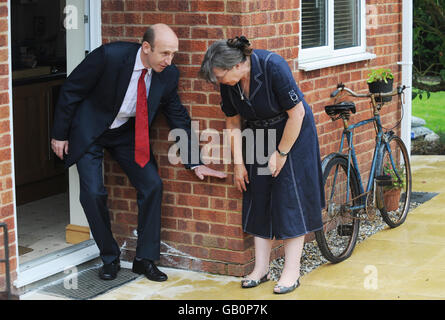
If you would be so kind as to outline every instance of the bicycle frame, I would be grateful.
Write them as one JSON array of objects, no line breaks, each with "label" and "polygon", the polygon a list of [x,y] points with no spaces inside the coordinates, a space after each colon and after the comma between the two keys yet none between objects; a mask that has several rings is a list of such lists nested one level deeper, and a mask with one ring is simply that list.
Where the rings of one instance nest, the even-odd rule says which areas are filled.
[{"label": "bicycle frame", "polygon": [[[342,154],[345,139],[347,141],[349,149],[348,154],[347,187],[346,202],[350,202],[350,187],[351,163],[352,163],[357,173],[357,177],[359,182],[359,196],[362,200],[360,205],[350,207],[349,210],[356,210],[365,208],[366,204],[364,195],[370,192],[373,186],[377,165],[382,159],[384,149],[382,148],[382,144],[385,144],[385,147],[388,152],[392,168],[395,169],[394,170],[399,181],[400,180],[400,176],[397,170],[388,141],[393,133],[392,131],[385,133],[383,130],[380,117],[379,110],[375,101],[374,94],[358,94],[340,84],[338,87],[355,97],[367,98],[371,98],[371,102],[374,112],[374,116],[370,118],[348,126],[348,121],[344,119],[344,130],[343,130],[340,144],[339,153]],[[358,165],[357,158],[353,142],[353,130],[372,122],[376,123],[376,141],[371,168],[368,179],[368,183],[365,191],[360,171]],[[390,96],[402,93],[406,86],[398,87],[396,92],[382,94],[382,96]],[[334,187],[337,177],[338,169],[337,167],[334,177]],[[339,91],[338,88],[330,97],[335,97]],[[331,199],[335,190],[335,186],[331,192]]]},{"label": "bicycle frame", "polygon": [[[365,191],[363,187],[363,182],[357,160],[357,158],[353,142],[353,131],[354,129],[365,125],[372,122],[376,123],[378,128],[376,141],[371,168],[368,179],[368,183],[366,188],[366,192],[369,192],[371,190],[376,168],[378,162],[381,158],[381,154],[380,149],[382,142],[382,138],[384,134],[382,129],[379,115],[375,115],[374,117],[366,120],[361,121],[355,124],[350,125],[343,131],[340,144],[339,152],[341,153],[343,149],[344,145],[345,137],[349,145],[348,158],[347,186],[347,196],[346,201],[349,202],[350,200],[350,189],[349,189],[351,169],[351,162],[356,170],[359,183],[359,189],[360,195],[364,195]],[[362,205],[350,207],[351,210],[360,209],[364,208],[365,203],[360,204]]]},{"label": "bicycle frame", "polygon": [[[392,135],[392,130],[388,133],[383,132],[379,113],[375,114],[373,118],[367,119],[351,125],[347,126],[343,131],[340,144],[339,153],[342,153],[345,140],[347,141],[349,147],[348,156],[347,187],[346,203],[350,201],[350,191],[349,187],[350,183],[351,168],[351,164],[353,165],[357,173],[357,177],[359,182],[359,192],[361,198],[365,194],[370,192],[373,186],[375,174],[377,168],[377,164],[381,161],[383,154],[382,144],[385,144],[385,147],[388,151],[389,157],[393,168],[396,173],[398,179],[400,179],[399,173],[397,171],[388,141],[387,134]],[[353,131],[354,129],[365,125],[374,121],[377,125],[376,142],[373,155],[373,158],[367,184],[366,191],[363,186],[363,182],[358,164],[357,158],[353,142]],[[365,198],[362,198],[361,204],[357,206],[351,206],[349,210],[356,210],[365,208]],[[334,186],[337,176],[337,171],[334,177]],[[334,192],[335,188],[331,191]]]}]

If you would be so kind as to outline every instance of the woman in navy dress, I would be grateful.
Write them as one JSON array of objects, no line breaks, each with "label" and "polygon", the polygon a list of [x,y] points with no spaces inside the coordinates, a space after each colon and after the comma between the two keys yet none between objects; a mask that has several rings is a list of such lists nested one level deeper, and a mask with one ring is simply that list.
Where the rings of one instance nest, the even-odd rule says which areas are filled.
[{"label": "woman in navy dress", "polygon": [[[243,36],[232,39],[218,41],[209,46],[201,66],[200,76],[210,82],[219,83],[222,100],[221,107],[226,116],[226,126],[230,133],[232,153],[234,158],[234,182],[237,189],[243,193],[243,203],[242,220],[244,232],[254,235],[255,245],[255,266],[253,271],[241,281],[242,288],[252,288],[269,279],[270,253],[273,239],[283,239],[285,248],[285,264],[279,280],[274,289],[274,293],[288,293],[299,287],[300,261],[304,243],[304,235],[322,228],[321,210],[324,206],[324,197],[319,147],[316,129],[312,112],[296,83],[287,62],[278,54],[264,50],[251,50],[249,41]],[[254,143],[247,142],[244,155],[241,141],[243,136],[248,137],[250,131],[253,135]],[[241,132],[245,123],[248,128]]]}]

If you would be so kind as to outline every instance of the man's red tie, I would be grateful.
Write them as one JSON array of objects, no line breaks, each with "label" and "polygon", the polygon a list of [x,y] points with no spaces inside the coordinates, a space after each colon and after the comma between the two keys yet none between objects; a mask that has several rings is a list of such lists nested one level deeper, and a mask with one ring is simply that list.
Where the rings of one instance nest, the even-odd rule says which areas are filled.
[{"label": "man's red tie", "polygon": [[137,100],[136,110],[135,131],[135,159],[136,163],[143,167],[147,164],[150,159],[149,132],[148,117],[147,96],[145,80],[145,76],[147,72],[147,69],[143,69],[140,77],[138,81]]}]

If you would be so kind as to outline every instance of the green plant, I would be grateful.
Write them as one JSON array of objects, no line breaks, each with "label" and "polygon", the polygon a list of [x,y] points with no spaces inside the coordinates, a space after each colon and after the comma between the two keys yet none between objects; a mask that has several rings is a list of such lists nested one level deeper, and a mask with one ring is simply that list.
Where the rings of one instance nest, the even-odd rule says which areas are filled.
[{"label": "green plant", "polygon": [[383,81],[386,83],[388,83],[387,79],[393,79],[394,77],[392,72],[391,69],[383,68],[379,68],[381,69],[377,69],[371,70],[369,74],[368,75],[367,83],[371,83],[379,81]]},{"label": "green plant", "polygon": [[402,189],[405,188],[406,178],[405,173],[405,169],[404,165],[396,166],[395,170],[396,169],[400,179],[398,178],[395,171],[392,166],[390,162],[389,161],[385,163],[383,170],[383,174],[390,177],[392,181],[392,185],[386,186],[385,185],[384,190],[398,189]]},{"label": "green plant", "polygon": [[413,101],[417,96],[421,101],[425,94],[426,94],[428,100],[431,96],[431,92],[429,91],[424,90],[416,88],[413,88],[412,91],[412,97]]},{"label": "green plant", "polygon": [[414,11],[413,18],[413,87],[429,92],[437,92],[445,90],[445,0],[413,0],[413,7]]}]

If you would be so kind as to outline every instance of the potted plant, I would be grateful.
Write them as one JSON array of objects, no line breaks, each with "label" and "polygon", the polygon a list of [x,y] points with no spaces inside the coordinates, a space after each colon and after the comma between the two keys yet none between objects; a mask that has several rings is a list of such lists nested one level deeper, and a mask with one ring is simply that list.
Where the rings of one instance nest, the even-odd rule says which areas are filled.
[{"label": "potted plant", "polygon": [[390,182],[386,184],[383,188],[383,198],[385,206],[387,211],[394,211],[398,209],[399,205],[401,190],[405,188],[406,178],[405,173],[404,166],[396,166],[396,169],[400,178],[400,181],[392,167],[391,163],[387,162],[384,166],[383,171],[384,176],[386,176]]},{"label": "potted plant", "polygon": [[[392,92],[393,88],[393,81],[394,77],[391,70],[386,68],[382,68],[378,69],[374,69],[369,72],[367,81],[370,93],[387,93]],[[376,102],[380,102],[380,103],[392,101],[392,97],[380,97],[378,94],[375,98]]]}]

